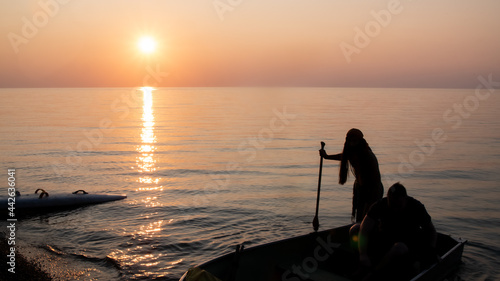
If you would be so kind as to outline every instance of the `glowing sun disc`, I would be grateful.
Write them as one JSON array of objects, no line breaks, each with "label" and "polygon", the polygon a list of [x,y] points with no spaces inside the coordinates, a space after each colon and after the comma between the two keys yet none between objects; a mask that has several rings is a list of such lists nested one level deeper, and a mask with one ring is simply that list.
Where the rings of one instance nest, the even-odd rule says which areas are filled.
[{"label": "glowing sun disc", "polygon": [[156,48],[156,43],[154,39],[150,37],[144,37],[140,38],[138,45],[141,52],[146,53],[152,53]]}]

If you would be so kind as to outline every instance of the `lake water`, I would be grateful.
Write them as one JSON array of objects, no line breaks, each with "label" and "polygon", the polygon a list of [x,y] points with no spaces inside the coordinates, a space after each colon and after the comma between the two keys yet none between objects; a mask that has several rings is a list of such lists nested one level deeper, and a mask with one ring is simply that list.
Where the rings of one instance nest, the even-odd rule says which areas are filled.
[{"label": "lake water", "polygon": [[[86,88],[82,89],[1,89],[0,134],[2,172],[0,194],[6,197],[7,169],[15,167],[18,190],[26,195],[41,187],[50,193],[69,192],[81,189],[95,193],[126,193],[126,200],[22,218],[17,224],[16,237],[21,253],[38,260],[58,280],[176,280],[190,267],[231,251],[234,245],[244,242],[248,247],[311,232],[316,202],[320,141],[325,141],[328,154],[341,152],[346,132],[351,128],[361,129],[379,161],[385,189],[398,180],[407,187],[409,194],[424,203],[438,231],[467,239],[462,265],[453,280],[500,280],[500,203],[500,92],[444,89],[262,88],[165,88],[153,89],[109,88]],[[343,186],[338,184],[338,161],[325,161],[323,171],[320,210],[321,230],[350,223],[351,201],[353,177]]]}]

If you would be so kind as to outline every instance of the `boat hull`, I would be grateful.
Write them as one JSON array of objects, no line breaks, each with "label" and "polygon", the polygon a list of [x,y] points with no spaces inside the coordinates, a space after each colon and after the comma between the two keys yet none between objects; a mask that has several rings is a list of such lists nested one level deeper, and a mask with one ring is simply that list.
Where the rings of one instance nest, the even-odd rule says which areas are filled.
[{"label": "boat hull", "polygon": [[[354,248],[349,241],[349,229],[351,224],[338,228],[291,238],[250,248],[239,253],[231,253],[199,265],[198,268],[221,280],[233,280],[237,281],[256,280],[277,280],[284,281],[317,280],[350,281],[349,277],[357,268],[357,256]],[[458,240],[446,235],[438,234],[438,253],[443,260],[427,269],[421,272],[410,275],[406,280],[416,281],[429,280],[441,280],[457,267],[460,262],[465,241]],[[205,279],[198,279],[190,278],[188,272],[181,278],[181,281],[199,281]]]}]

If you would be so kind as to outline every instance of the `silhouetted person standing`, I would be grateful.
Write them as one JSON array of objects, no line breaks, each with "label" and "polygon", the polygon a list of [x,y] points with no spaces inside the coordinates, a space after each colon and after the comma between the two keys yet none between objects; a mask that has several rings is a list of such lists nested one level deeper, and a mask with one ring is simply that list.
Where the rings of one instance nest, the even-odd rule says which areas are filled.
[{"label": "silhouetted person standing", "polygon": [[383,188],[379,168],[378,161],[375,155],[364,138],[363,133],[358,129],[354,128],[348,131],[342,153],[333,155],[328,155],[325,150],[320,150],[320,154],[323,158],[333,160],[340,160],[339,182],[342,186],[347,180],[349,167],[355,177],[353,189],[353,201],[352,216],[359,224],[363,219],[372,204],[382,198],[383,194]]}]

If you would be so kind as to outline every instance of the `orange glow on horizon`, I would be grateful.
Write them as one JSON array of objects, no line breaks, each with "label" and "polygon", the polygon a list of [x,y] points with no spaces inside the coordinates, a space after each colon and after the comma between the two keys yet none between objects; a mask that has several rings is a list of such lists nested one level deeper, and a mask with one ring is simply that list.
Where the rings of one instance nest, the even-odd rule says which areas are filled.
[{"label": "orange glow on horizon", "polygon": [[[314,5],[299,1],[291,3],[282,0],[270,9],[264,1],[251,7],[235,6],[223,11],[207,7],[195,8],[186,1],[127,1],[119,5],[112,1],[85,1],[76,6],[52,2],[29,5],[22,1],[4,1],[4,24],[0,25],[0,32],[6,36],[1,44],[0,87],[134,87],[151,83],[159,87],[290,86],[335,87],[476,87],[476,76],[499,72],[499,60],[500,36],[492,36],[500,24],[497,12],[500,8],[500,1],[462,1],[458,4],[421,2],[415,3],[400,3],[396,12],[387,13],[388,3],[368,1],[320,1]],[[341,44],[352,46],[347,53],[340,48]],[[196,19],[194,27],[189,20]],[[173,73],[166,80],[166,73]]]}]

